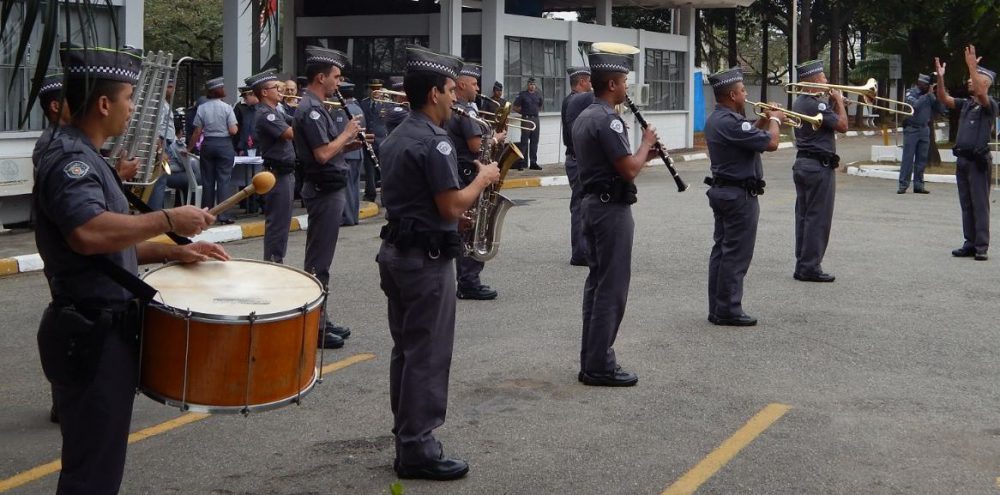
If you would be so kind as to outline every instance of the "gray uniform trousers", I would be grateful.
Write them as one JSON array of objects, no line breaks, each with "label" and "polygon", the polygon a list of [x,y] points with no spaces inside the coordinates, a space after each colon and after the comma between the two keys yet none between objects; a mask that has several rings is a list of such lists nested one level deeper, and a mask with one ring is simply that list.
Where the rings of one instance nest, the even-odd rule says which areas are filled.
[{"label": "gray uniform trousers", "polygon": [[525,158],[525,166],[530,162],[530,165],[539,166],[537,162],[537,153],[540,135],[540,124],[538,115],[528,116],[522,115],[521,118],[534,123],[535,129],[531,131],[522,130],[520,135],[519,148],[522,152]]},{"label": "gray uniform trousers", "polygon": [[986,253],[989,246],[989,211],[990,179],[992,164],[988,163],[984,168],[971,161],[960,156],[957,161],[956,178],[961,209],[964,240],[964,248],[974,248],[977,253]]},{"label": "gray uniform trousers", "polygon": [[904,127],[904,141],[902,159],[898,182],[900,189],[905,189],[909,186],[912,174],[914,190],[920,190],[924,188],[924,172],[928,157],[930,131],[926,125],[922,127]]},{"label": "gray uniform trousers", "polygon": [[308,222],[304,267],[305,271],[315,275],[327,289],[330,276],[330,270],[334,256],[346,198],[346,193],[344,187],[334,191],[316,191],[313,183],[306,181],[303,185],[301,194],[307,210]]},{"label": "gray uniform trousers", "polygon": [[715,218],[714,243],[710,256],[708,287],[709,313],[721,318],[732,318],[743,314],[742,302],[743,290],[743,282],[753,256],[759,217],[759,199],[738,187],[711,187],[706,193]]},{"label": "gray uniform trousers", "polygon": [[441,456],[441,448],[431,432],[445,422],[449,379],[454,340],[456,303],[455,270],[452,260],[431,260],[425,252],[416,249],[400,250],[384,241],[377,257],[382,289],[387,298],[389,327],[393,343],[390,358],[390,399],[394,420],[393,431],[398,462],[404,465],[418,465]]},{"label": "gray uniform trousers", "polygon": [[[464,254],[455,259],[456,265],[457,281],[459,289],[472,290],[482,286],[480,275],[484,268],[485,263],[467,256]],[[460,179],[463,188],[467,186],[472,182],[473,177],[460,174]]]},{"label": "gray uniform trousers", "polygon": [[572,262],[586,262],[588,250],[586,239],[583,234],[581,203],[583,196],[583,188],[579,180],[578,165],[575,157],[568,155],[566,157],[565,167],[571,188],[570,208],[571,224],[571,256],[570,258]]},{"label": "gray uniform trousers", "polygon": [[282,264],[287,251],[288,238],[291,222],[295,184],[294,173],[287,173],[279,174],[275,173],[276,179],[275,185],[265,196],[264,211],[265,215],[264,252],[264,260]]},{"label": "gray uniform trousers", "polygon": [[68,330],[58,326],[51,305],[43,315],[38,334],[38,338],[43,369],[51,382],[63,440],[61,459],[62,465],[56,493],[62,495],[118,494],[124,471],[127,441],[138,376],[138,349],[135,344],[126,342],[119,330],[108,330],[94,378],[87,384],[65,383],[59,376],[66,376],[65,355],[52,355],[58,347],[59,332]]},{"label": "gray uniform trousers", "polygon": [[344,209],[343,220],[343,225],[357,225],[359,221],[360,197],[360,178],[361,168],[364,166],[363,159],[350,159],[346,161],[348,165],[348,170],[346,176],[347,180],[346,191],[346,204]]},{"label": "gray uniform trousers", "polygon": [[613,371],[617,365],[613,347],[626,306],[631,274],[631,257],[634,229],[634,222],[629,205],[617,203],[602,203],[598,195],[591,194],[584,197],[581,208],[583,215],[584,233],[589,249],[588,261],[590,270],[584,286],[582,310],[583,321],[581,355],[581,371],[598,373]]},{"label": "gray uniform trousers", "polygon": [[[823,271],[821,266],[829,240],[835,200],[835,172],[833,168],[823,167],[813,158],[796,158],[796,168],[793,168],[793,178],[796,189],[795,222],[795,234],[796,238],[795,251],[796,261],[795,272],[803,276],[817,275]],[[797,167],[803,163],[809,163],[804,170]]]},{"label": "gray uniform trousers", "polygon": [[[230,182],[234,167],[235,152],[233,148],[231,137],[206,137],[203,141],[201,147],[201,168],[203,191],[202,206],[210,208],[223,201],[231,195]],[[219,215],[225,217],[226,213]]]}]

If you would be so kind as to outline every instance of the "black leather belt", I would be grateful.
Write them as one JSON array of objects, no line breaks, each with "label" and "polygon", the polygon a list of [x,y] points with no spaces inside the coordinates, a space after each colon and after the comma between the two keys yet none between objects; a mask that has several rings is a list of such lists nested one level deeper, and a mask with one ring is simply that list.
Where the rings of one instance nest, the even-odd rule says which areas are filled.
[{"label": "black leather belt", "polygon": [[838,168],[840,157],[835,154],[818,153],[805,150],[799,150],[797,153],[797,157],[802,158],[807,158],[815,160],[821,163],[822,166],[829,168]]},{"label": "black leather belt", "polygon": [[530,118],[531,117],[536,117],[536,118],[540,115],[536,114],[522,114],[522,117],[526,117]]}]

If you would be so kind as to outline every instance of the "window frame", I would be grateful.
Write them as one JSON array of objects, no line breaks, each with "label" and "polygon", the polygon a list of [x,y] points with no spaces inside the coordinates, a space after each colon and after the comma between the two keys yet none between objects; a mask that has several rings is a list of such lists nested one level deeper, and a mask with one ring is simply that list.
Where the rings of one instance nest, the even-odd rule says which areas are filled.
[{"label": "window frame", "polygon": [[644,52],[644,83],[649,84],[649,105],[645,108],[650,111],[685,111],[687,100],[685,91],[687,66],[685,58],[687,54],[681,51],[650,48],[646,48]]}]

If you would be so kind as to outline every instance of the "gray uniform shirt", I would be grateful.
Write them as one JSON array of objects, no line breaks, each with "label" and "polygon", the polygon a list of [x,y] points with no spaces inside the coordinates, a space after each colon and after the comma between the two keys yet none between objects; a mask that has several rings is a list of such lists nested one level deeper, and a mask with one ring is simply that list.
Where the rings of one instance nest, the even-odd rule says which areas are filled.
[{"label": "gray uniform shirt", "polygon": [[[311,169],[322,169],[323,167],[314,160],[313,150],[328,143],[333,140],[341,133],[342,129],[322,104],[320,100],[308,90],[303,91],[299,106],[296,110],[294,119],[295,135],[294,139],[296,152],[299,159],[304,165],[307,172]],[[341,172],[346,172],[348,168],[343,152],[334,155],[325,165],[331,165],[334,170]]]},{"label": "gray uniform shirt", "polygon": [[567,149],[567,154],[575,156],[575,151],[573,146],[572,135],[573,124],[582,112],[594,102],[594,94],[591,92],[581,92],[577,93],[572,93],[564,99],[561,112],[563,141]]},{"label": "gray uniform shirt", "polygon": [[386,219],[399,221],[406,218],[415,220],[413,229],[417,231],[457,231],[457,221],[448,221],[441,217],[434,199],[436,195],[447,190],[460,188],[457,159],[454,147],[445,130],[435,124],[422,112],[414,111],[389,135],[380,147],[380,158],[382,174],[382,202],[386,210]]},{"label": "gray uniform shirt", "polygon": [[946,110],[941,103],[939,103],[934,93],[930,91],[921,95],[919,88],[914,87],[909,89],[905,96],[905,102],[911,105],[914,109],[914,115],[904,120],[904,126],[911,127],[926,127],[928,123],[933,117],[934,113],[942,113]]},{"label": "gray uniform shirt", "polygon": [[529,92],[525,90],[520,92],[515,100],[513,106],[520,106],[521,111],[520,113],[525,116],[537,116],[543,105],[542,95],[537,90],[533,93]]},{"label": "gray uniform shirt", "polygon": [[199,105],[193,123],[195,127],[201,127],[204,137],[231,137],[228,131],[229,127],[237,124],[236,117],[232,107],[219,98],[210,99],[203,104]]},{"label": "gray uniform shirt", "polygon": [[706,121],[704,133],[708,148],[713,176],[736,181],[752,178],[763,179],[763,173],[760,153],[766,151],[771,139],[770,135],[767,131],[757,128],[754,123],[727,107],[718,104]]},{"label": "gray uniform shirt", "polygon": [[[176,131],[173,116],[170,105],[165,102],[161,102],[161,110],[162,116],[160,125],[157,132],[158,136],[167,141],[174,141],[176,138]],[[225,133],[228,137],[228,126]]]},{"label": "gray uniform shirt", "polygon": [[409,107],[404,105],[396,104],[389,110],[387,112],[384,119],[386,125],[387,133],[392,133],[395,128],[400,125],[410,113]]},{"label": "gray uniform shirt", "polygon": [[799,95],[792,104],[792,111],[811,116],[821,113],[823,120],[819,129],[815,130],[810,124],[806,123],[794,131],[796,149],[804,151],[818,154],[831,155],[836,153],[835,136],[835,128],[839,121],[839,116],[832,109],[827,99],[809,95]]},{"label": "gray uniform shirt", "polygon": [[[451,119],[447,122],[445,127],[449,137],[456,148],[458,162],[458,166],[465,170],[469,170],[473,172],[467,175],[463,173],[466,177],[471,179],[477,169],[473,162],[479,158],[478,153],[472,152],[466,140],[483,136],[483,127],[471,120],[453,112]],[[467,111],[471,116],[478,117],[478,113],[473,105],[469,102],[459,101],[455,103]]]},{"label": "gray uniform shirt", "polygon": [[[42,155],[36,173],[34,200],[37,214],[35,231],[36,243],[44,263],[44,272],[49,282],[53,298],[93,304],[123,302],[133,297],[131,293],[98,270],[94,261],[73,251],[66,240],[74,229],[105,212],[129,214],[128,202],[118,184],[115,173],[81,130],[71,126],[65,126]],[[122,251],[99,255],[122,267],[130,273],[138,273],[136,251],[133,246]]]},{"label": "gray uniform shirt", "polygon": [[[360,116],[359,122],[362,128],[367,128],[367,119],[361,107],[356,100],[352,99],[345,99],[349,111],[352,116]],[[346,128],[347,120],[346,112],[339,109],[331,112],[340,130]],[[343,153],[345,160],[361,160],[363,157],[363,150],[360,148],[350,151],[346,151]]]},{"label": "gray uniform shirt", "polygon": [[630,142],[624,122],[614,109],[603,100],[595,98],[593,103],[583,111],[574,123],[572,137],[577,156],[580,182],[584,189],[592,185],[599,187],[609,185],[616,177],[620,177],[613,163],[623,156],[631,155]]},{"label": "gray uniform shirt", "polygon": [[968,98],[954,98],[955,110],[960,111],[959,124],[955,144],[956,148],[972,150],[986,146],[992,135],[992,131],[998,112],[998,102],[991,97],[989,98],[990,106],[986,107],[981,106],[976,100]]},{"label": "gray uniform shirt", "polygon": [[294,163],[296,157],[292,140],[281,139],[280,136],[290,127],[292,120],[289,116],[263,103],[259,103],[256,107],[255,129],[253,131],[253,138],[259,148],[264,159],[287,163]]},{"label": "gray uniform shirt", "polygon": [[48,147],[52,140],[56,127],[50,124],[45,129],[36,142],[32,154],[32,161],[35,171],[37,171],[41,157]]}]

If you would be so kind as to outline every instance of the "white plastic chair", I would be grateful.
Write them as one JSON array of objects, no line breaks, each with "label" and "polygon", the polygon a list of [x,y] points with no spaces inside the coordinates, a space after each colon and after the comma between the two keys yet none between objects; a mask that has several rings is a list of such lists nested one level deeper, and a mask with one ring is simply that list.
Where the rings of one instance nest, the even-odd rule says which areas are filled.
[{"label": "white plastic chair", "polygon": [[185,204],[189,205],[193,205],[200,208],[202,203],[202,187],[198,181],[199,175],[199,170],[197,165],[200,161],[200,156],[192,154],[188,154],[180,160],[185,170],[188,181],[187,194]]}]

